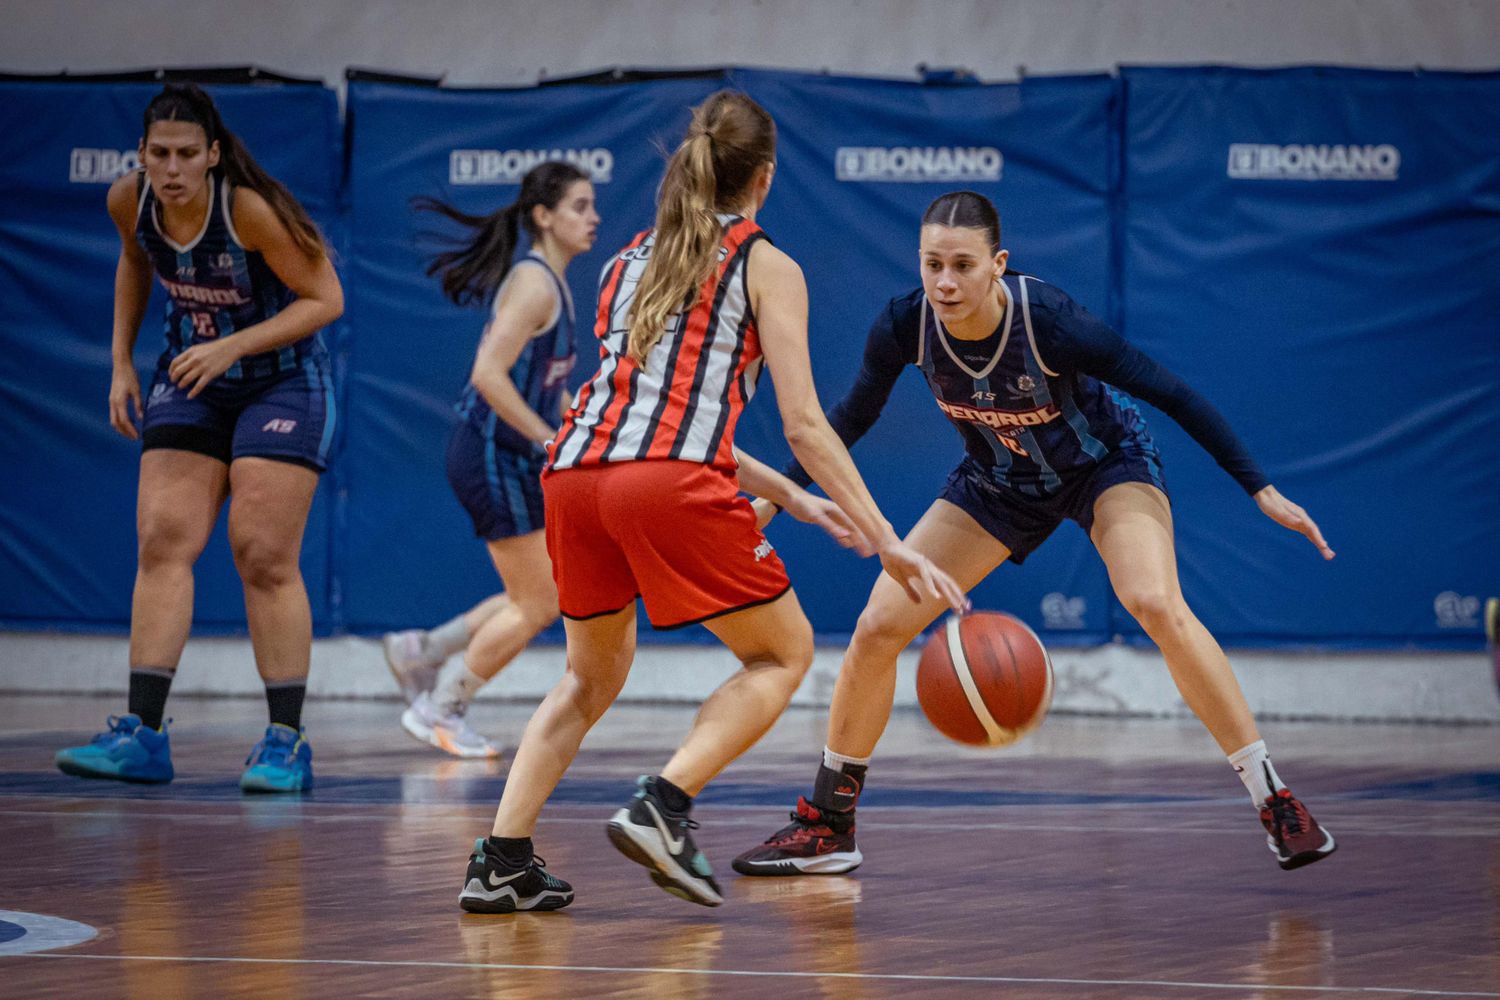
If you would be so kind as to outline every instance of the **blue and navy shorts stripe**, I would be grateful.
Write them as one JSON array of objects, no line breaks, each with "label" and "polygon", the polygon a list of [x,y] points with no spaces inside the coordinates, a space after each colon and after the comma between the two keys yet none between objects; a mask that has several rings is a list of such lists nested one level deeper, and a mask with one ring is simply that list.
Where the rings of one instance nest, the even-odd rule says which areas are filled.
[{"label": "blue and navy shorts stripe", "polygon": [[534,454],[520,452],[498,446],[492,434],[486,434],[471,421],[463,419],[453,430],[448,446],[446,463],[448,479],[455,495],[472,520],[477,535],[489,542],[542,530],[544,524],[543,505],[540,477],[545,457],[539,450]]}]

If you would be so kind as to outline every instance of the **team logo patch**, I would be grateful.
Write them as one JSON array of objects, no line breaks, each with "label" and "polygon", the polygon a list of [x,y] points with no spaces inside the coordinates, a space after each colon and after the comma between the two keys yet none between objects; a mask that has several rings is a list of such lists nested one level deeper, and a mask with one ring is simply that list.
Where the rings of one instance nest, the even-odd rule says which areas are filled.
[{"label": "team logo patch", "polygon": [[1036,380],[1028,374],[1022,374],[1012,382],[1007,380],[1005,387],[1009,395],[1014,398],[1024,398],[1030,396],[1038,386]]},{"label": "team logo patch", "polygon": [[762,540],[760,544],[754,549],[754,560],[758,562],[771,555],[774,550],[772,544],[767,540]]}]

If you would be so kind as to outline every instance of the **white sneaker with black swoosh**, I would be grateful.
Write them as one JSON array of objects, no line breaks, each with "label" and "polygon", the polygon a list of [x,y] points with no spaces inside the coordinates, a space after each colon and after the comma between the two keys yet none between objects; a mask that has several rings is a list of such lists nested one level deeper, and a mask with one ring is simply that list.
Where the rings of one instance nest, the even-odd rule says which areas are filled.
[{"label": "white sneaker with black swoosh", "polygon": [[478,838],[468,864],[464,885],[459,898],[461,909],[477,913],[508,913],[520,911],[543,911],[559,909],[573,902],[573,891],[570,885],[545,871],[545,860],[535,856],[523,867],[518,868],[508,864],[490,847],[484,838]]},{"label": "white sneaker with black swoosh", "polygon": [[656,787],[656,778],[642,775],[638,781],[638,791],[629,804],[618,811],[607,825],[606,831],[611,843],[629,859],[649,869],[653,881],[667,892],[693,903],[708,906],[717,906],[723,903],[722,893],[703,854],[694,844],[689,831],[700,825],[688,817],[687,812],[673,812],[663,802]]}]

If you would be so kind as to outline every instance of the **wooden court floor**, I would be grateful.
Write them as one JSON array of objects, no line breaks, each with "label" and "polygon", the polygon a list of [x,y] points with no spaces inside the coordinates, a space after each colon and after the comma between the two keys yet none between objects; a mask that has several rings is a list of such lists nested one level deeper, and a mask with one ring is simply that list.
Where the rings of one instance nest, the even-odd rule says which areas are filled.
[{"label": "wooden court floor", "polygon": [[[866,863],[855,875],[786,880],[738,878],[730,858],[777,827],[812,775],[824,714],[797,709],[699,800],[700,839],[727,890],[727,905],[710,911],[665,895],[607,845],[602,825],[642,771],[657,768],[691,720],[691,708],[620,707],[604,720],[544,815],[537,850],[578,892],[575,905],[558,913],[497,917],[465,916],[455,903],[468,848],[488,827],[505,768],[442,758],[399,732],[395,703],[311,702],[306,716],[318,785],[306,799],[242,797],[234,781],[264,720],[257,701],[174,700],[175,783],[147,789],[67,778],[51,769],[54,749],[86,738],[118,704],[112,699],[0,698],[0,997],[691,997],[1289,998],[1379,996],[1500,997],[1500,730],[1490,727],[1269,724],[1264,729],[1283,775],[1339,838],[1336,856],[1291,874],[1277,869],[1240,785],[1195,722],[1054,717],[1021,746],[993,754],[948,746],[913,714],[898,714],[872,770],[859,830]],[[65,948],[14,955],[48,941],[44,930],[17,937],[29,914],[77,922],[94,936]],[[480,704],[473,716],[479,728],[513,742],[530,707]]]}]

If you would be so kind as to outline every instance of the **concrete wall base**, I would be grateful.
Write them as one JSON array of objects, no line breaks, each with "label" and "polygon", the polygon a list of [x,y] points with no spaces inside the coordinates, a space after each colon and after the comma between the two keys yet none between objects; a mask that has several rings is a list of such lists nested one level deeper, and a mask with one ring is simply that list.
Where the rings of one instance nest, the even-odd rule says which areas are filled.
[{"label": "concrete wall base", "polygon": [[[1423,653],[1291,653],[1241,652],[1230,655],[1253,710],[1261,718],[1500,723],[1500,708],[1487,657],[1481,654]],[[1118,645],[1089,649],[1055,651],[1055,712],[1080,714],[1175,717],[1189,715],[1158,652]],[[69,693],[124,694],[127,684],[127,644],[124,638],[48,633],[0,633],[0,693]],[[643,646],[621,698],[633,702],[699,702],[738,666],[731,656],[718,646]],[[385,667],[378,641],[353,636],[315,640],[309,695],[322,698],[395,698],[397,689]],[[189,642],[173,691],[175,695],[259,696],[261,689],[247,639],[204,639]],[[561,646],[539,646],[526,651],[479,697],[498,700],[538,700],[564,670],[565,654]],[[794,701],[799,705],[827,705],[844,649],[823,646]],[[904,653],[898,665],[896,705],[915,706],[916,651]]]}]

